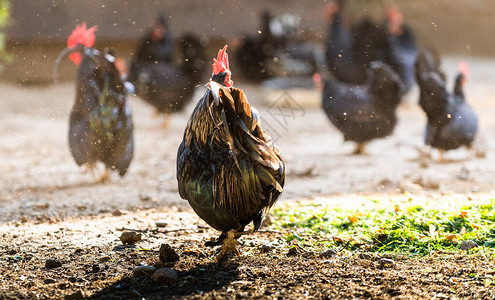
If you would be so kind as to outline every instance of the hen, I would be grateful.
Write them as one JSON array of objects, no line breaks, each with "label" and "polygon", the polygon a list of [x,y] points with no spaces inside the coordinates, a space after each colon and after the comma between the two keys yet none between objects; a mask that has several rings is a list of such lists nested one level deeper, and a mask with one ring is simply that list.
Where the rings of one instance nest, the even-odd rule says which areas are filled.
[{"label": "hen", "polygon": [[259,113],[248,102],[244,92],[233,85],[225,46],[214,60],[212,77],[207,85],[208,89],[196,106],[187,124],[182,142],[179,147],[177,157],[177,177],[180,196],[187,200],[197,214],[212,227],[222,232],[216,242],[207,243],[207,245],[218,245],[223,243],[220,258],[236,248],[235,238],[243,234],[245,226],[252,222],[254,226],[253,233],[259,229],[264,215],[274,204],[282,192],[285,180],[285,166],[278,148],[274,145],[270,136],[262,128]]},{"label": "hen", "polygon": [[386,41],[382,46],[382,53],[383,60],[389,64],[400,76],[404,84],[404,92],[407,92],[415,83],[415,76],[414,67],[418,53],[418,49],[413,30],[404,21],[403,15],[397,6],[392,6],[386,9],[386,20],[383,29],[386,35]]},{"label": "hen", "polygon": [[86,165],[92,172],[98,162],[102,162],[105,167],[105,171],[98,181],[103,182],[109,179],[109,170],[117,170],[120,176],[124,176],[127,171],[133,156],[133,127],[131,113],[127,97],[127,93],[118,71],[114,64],[115,58],[107,51],[103,53],[92,47],[95,40],[94,33],[96,26],[87,29],[85,22],[74,30],[68,40],[67,48],[59,54],[55,66],[55,81],[58,64],[69,53],[69,58],[78,66],[76,84],[76,100],[70,114],[69,139],[69,146],[73,157],[79,166]]},{"label": "hen", "polygon": [[236,54],[236,60],[245,78],[257,82],[276,76],[296,75],[300,75],[313,67],[305,61],[308,50],[311,52],[312,44],[305,45],[295,41],[299,20],[296,16],[289,14],[283,14],[276,16],[265,10],[262,15],[262,25],[256,36],[247,36],[243,38],[242,44]]},{"label": "hen", "polygon": [[366,143],[374,139],[388,136],[392,133],[397,121],[396,110],[401,98],[401,81],[398,75],[388,66],[382,62],[372,62],[370,67],[367,81],[364,85],[347,84],[340,82],[331,76],[322,83],[323,87],[322,96],[322,107],[330,120],[344,136],[344,140],[357,142],[357,146],[355,152],[357,154],[364,153]]},{"label": "hen", "polygon": [[183,56],[181,64],[163,62],[145,61],[141,61],[139,64],[133,63],[129,76],[129,80],[133,83],[136,88],[136,94],[143,99],[154,106],[161,113],[166,114],[176,112],[182,110],[189,102],[194,94],[195,89],[190,87],[200,83],[201,77],[205,67],[205,48],[199,40],[199,39],[191,34],[187,34],[180,39],[180,52]]},{"label": "hen", "polygon": [[437,54],[430,50],[424,50],[420,54],[416,63],[416,79],[420,87],[420,95],[419,104],[425,112],[428,118],[425,135],[425,144],[430,146],[439,150],[440,154],[440,160],[442,160],[442,151],[454,149],[464,146],[470,147],[474,141],[478,128],[478,118],[476,113],[466,101],[463,90],[463,86],[465,82],[468,70],[467,65],[463,64],[460,65],[460,73],[456,76],[455,85],[453,91],[449,92],[446,87],[446,76],[439,70],[440,62]]},{"label": "hen", "polygon": [[346,1],[342,0],[330,1],[326,6],[326,15],[329,26],[327,38],[325,44],[326,49],[325,52],[326,63],[329,69],[339,81],[355,84],[364,84],[367,79],[367,69],[372,61],[381,60],[379,49],[383,49],[386,41],[384,32],[377,27],[369,18],[364,18],[357,22],[350,31],[345,25],[343,13],[344,7]]}]

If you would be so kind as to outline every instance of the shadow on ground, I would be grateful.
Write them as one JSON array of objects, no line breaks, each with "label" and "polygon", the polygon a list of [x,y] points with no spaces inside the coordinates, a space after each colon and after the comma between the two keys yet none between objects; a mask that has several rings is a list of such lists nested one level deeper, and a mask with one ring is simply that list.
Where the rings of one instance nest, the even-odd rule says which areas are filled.
[{"label": "shadow on ground", "polygon": [[208,264],[198,265],[188,270],[179,272],[177,283],[173,284],[154,283],[149,276],[145,275],[136,277],[127,276],[100,291],[93,294],[89,299],[126,299],[131,298],[162,299],[166,298],[199,295],[221,289],[238,279],[239,273],[238,269],[239,265],[231,262],[219,263],[214,262]]}]

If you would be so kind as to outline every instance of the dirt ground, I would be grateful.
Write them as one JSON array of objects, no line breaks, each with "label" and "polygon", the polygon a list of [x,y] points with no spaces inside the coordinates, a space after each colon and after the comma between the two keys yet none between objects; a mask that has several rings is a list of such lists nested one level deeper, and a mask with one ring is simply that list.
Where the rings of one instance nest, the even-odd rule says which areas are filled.
[{"label": "dirt ground", "polygon": [[[24,88],[0,83],[0,211],[0,299],[60,298],[69,295],[66,299],[95,298],[141,298],[152,299],[176,297],[207,298],[395,298],[495,298],[492,284],[495,264],[481,256],[439,253],[436,257],[412,260],[397,256],[391,266],[381,262],[384,257],[338,253],[331,257],[319,258],[320,249],[302,250],[290,256],[283,238],[285,233],[267,227],[258,234],[242,238],[242,255],[217,265],[213,258],[216,250],[203,247],[204,241],[217,234],[191,212],[186,202],[179,198],[175,176],[176,152],[194,102],[182,113],[168,117],[168,127],[162,127],[163,119],[153,117],[153,109],[137,98],[131,97],[135,129],[136,152],[128,174],[122,179],[113,173],[113,183],[95,185],[91,174],[83,174],[70,155],[67,145],[68,116],[74,97],[73,83]],[[314,92],[272,91],[267,98],[262,88],[236,81],[237,86],[244,89],[251,103],[259,109],[265,125],[277,141],[287,165],[287,181],[281,202],[317,199],[343,205],[351,205],[375,197],[385,200],[403,196],[405,192],[416,196],[436,198],[452,197],[466,201],[493,195],[495,172],[495,60],[469,57],[471,73],[466,89],[468,100],[480,114],[480,133],[474,151],[458,150],[446,154],[446,162],[439,163],[425,156],[422,137],[426,119],[417,104],[417,91],[410,92],[398,111],[399,123],[393,136],[370,143],[367,155],[351,155],[354,146],[343,142],[340,134],[332,127],[319,107],[319,96]],[[146,274],[135,275],[132,270],[141,265],[162,266],[157,253],[162,243],[169,243],[178,253],[181,261],[169,266],[178,271],[176,281],[156,284]],[[133,246],[123,246],[118,238],[124,229],[139,230],[144,240]],[[460,57],[444,58],[444,68],[452,79]],[[50,269],[45,265],[48,258],[56,258],[63,265]],[[274,246],[266,254],[259,248],[268,243]],[[157,229],[156,221],[164,221],[167,226]],[[294,109],[287,109],[283,103],[292,103]],[[205,91],[199,86],[198,95]]]}]

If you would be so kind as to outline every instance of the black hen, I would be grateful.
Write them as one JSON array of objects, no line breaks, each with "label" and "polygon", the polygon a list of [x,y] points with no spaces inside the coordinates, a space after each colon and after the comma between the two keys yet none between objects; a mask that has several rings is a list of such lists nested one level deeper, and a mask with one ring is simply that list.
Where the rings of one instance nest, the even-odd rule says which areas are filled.
[{"label": "black hen", "polygon": [[384,33],[370,18],[364,18],[359,21],[349,30],[345,25],[343,13],[345,1],[341,0],[329,2],[326,7],[326,13],[329,26],[327,37],[325,44],[325,50],[326,64],[337,80],[347,83],[360,84],[365,84],[368,75],[367,70],[372,61],[381,60],[383,55],[381,53],[386,44],[386,38]]},{"label": "black hen", "polygon": [[70,114],[69,141],[70,150],[77,164],[86,166],[90,169],[94,168],[99,161],[105,165],[105,171],[99,182],[109,179],[109,170],[117,170],[120,176],[124,176],[127,171],[133,156],[133,127],[130,108],[127,97],[127,93],[119,73],[114,64],[114,57],[107,51],[103,53],[91,47],[94,42],[94,27],[87,30],[84,22],[81,27],[77,27],[69,38],[67,49],[62,52],[57,60],[56,66],[65,55],[71,53],[70,59],[79,65],[76,82],[76,100]]},{"label": "black hen", "polygon": [[132,64],[129,79],[136,88],[136,94],[143,99],[154,106],[160,112],[166,114],[176,112],[181,110],[188,104],[195,92],[194,86],[200,83],[202,75],[205,69],[205,47],[198,38],[191,34],[187,34],[179,40],[180,53],[183,55],[182,62],[178,64],[162,62],[141,62],[138,64]]},{"label": "black hen", "polygon": [[373,62],[370,67],[367,81],[364,85],[347,84],[340,82],[333,78],[326,79],[323,86],[322,103],[322,107],[330,120],[344,136],[344,140],[357,142],[357,147],[355,153],[363,153],[365,144],[374,139],[388,136],[392,133],[397,121],[396,110],[401,98],[401,81],[398,75],[388,66],[381,62]]},{"label": "black hen", "polygon": [[439,69],[440,62],[436,53],[430,50],[424,50],[420,54],[416,63],[416,79],[420,87],[420,95],[419,104],[426,113],[428,120],[425,135],[425,144],[441,150],[449,150],[458,148],[462,146],[470,147],[474,141],[478,128],[478,118],[476,113],[466,101],[464,96],[463,87],[467,70],[467,66],[461,65],[461,72],[457,75],[453,92],[449,92],[446,87],[446,79],[444,74]]},{"label": "black hen", "polygon": [[415,84],[415,64],[418,53],[418,49],[413,30],[404,22],[402,13],[397,7],[392,6],[387,9],[386,13],[387,19],[383,27],[386,38],[385,42],[378,48],[381,53],[381,59],[386,62],[398,73],[402,80],[404,85],[403,91],[406,92]]},{"label": "black hen", "polygon": [[294,52],[300,52],[296,44],[290,43],[296,34],[299,23],[296,16],[288,14],[283,14],[279,16],[275,16],[266,10],[262,15],[262,25],[258,35],[254,36],[245,36],[239,49],[236,54],[236,61],[243,74],[246,79],[258,82],[262,80],[283,74],[292,73],[293,69],[301,69],[296,66],[300,64],[300,57],[293,56]]},{"label": "black hen", "polygon": [[212,227],[222,232],[218,240],[209,245],[224,244],[222,256],[231,250],[236,243],[234,238],[242,234],[246,225],[253,222],[255,232],[260,226],[264,215],[281,194],[285,180],[285,166],[278,149],[273,143],[269,135],[263,130],[258,112],[250,106],[242,90],[232,86],[226,47],[220,52],[213,65],[213,75],[208,85],[208,89],[195,108],[186,127],[183,140],[178,150],[177,159],[177,177],[180,196],[187,200],[198,215]]}]

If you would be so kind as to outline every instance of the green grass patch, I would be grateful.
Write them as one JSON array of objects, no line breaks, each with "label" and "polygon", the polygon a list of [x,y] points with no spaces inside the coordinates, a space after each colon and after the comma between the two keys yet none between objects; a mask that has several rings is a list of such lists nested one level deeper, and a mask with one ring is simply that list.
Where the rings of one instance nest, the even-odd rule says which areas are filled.
[{"label": "green grass patch", "polygon": [[285,238],[288,243],[293,241],[310,246],[317,244],[349,250],[360,250],[384,253],[398,253],[421,256],[441,252],[458,252],[463,241],[471,240],[480,245],[468,251],[476,253],[485,252],[491,255],[495,254],[495,198],[485,203],[464,205],[457,203],[446,203],[441,200],[436,203],[429,203],[425,202],[420,205],[409,203],[403,203],[398,205],[381,203],[375,200],[373,206],[357,210],[345,209],[323,204],[290,204],[282,208],[277,208],[272,211],[274,215],[272,227],[289,231]]}]

